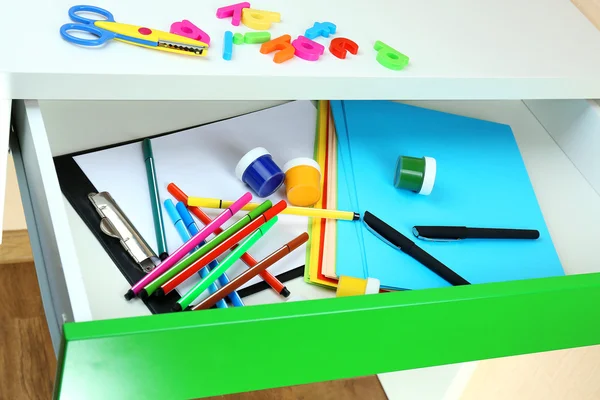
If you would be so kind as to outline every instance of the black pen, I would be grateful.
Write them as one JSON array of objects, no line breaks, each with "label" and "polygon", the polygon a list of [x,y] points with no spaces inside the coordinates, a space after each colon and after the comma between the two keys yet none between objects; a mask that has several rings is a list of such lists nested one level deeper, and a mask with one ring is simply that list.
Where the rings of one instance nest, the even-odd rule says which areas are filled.
[{"label": "black pen", "polygon": [[456,240],[473,238],[482,239],[528,239],[533,240],[539,238],[539,231],[528,229],[515,229],[493,228],[477,228],[461,226],[413,226],[413,233],[417,238],[425,240],[455,241]]},{"label": "black pen", "polygon": [[383,240],[389,244],[407,254],[419,262],[445,280],[449,283],[455,286],[464,285],[469,285],[470,283],[438,260],[422,249],[409,239],[380,219],[375,216],[367,210],[364,215],[363,220],[369,230],[373,232]]}]

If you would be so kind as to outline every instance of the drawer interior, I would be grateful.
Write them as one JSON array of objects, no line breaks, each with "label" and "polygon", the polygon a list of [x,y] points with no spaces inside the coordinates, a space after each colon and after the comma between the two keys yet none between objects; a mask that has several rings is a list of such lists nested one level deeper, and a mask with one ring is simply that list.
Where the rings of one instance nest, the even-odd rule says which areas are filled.
[{"label": "drawer interior", "polygon": [[[566,274],[577,274],[597,271],[595,243],[600,235],[600,197],[584,172],[578,168],[576,160],[571,160],[524,101],[420,101],[409,103],[418,106],[510,125],[516,139],[547,225]],[[40,116],[44,122],[35,129],[44,129],[48,143],[38,143],[39,150],[48,152],[47,157],[39,161],[52,172],[51,157],[129,141],[226,118],[272,106],[282,102],[179,102],[39,101],[28,104],[30,116]],[[78,308],[87,308],[89,312],[74,313],[73,320],[122,318],[150,314],[140,301],[125,301],[122,296],[130,287],[110,258],[66,199],[62,196],[58,182],[51,179],[43,186],[48,196],[60,198],[66,219],[50,221],[58,233],[55,241],[67,243],[60,259],[66,281],[71,275],[79,278],[84,290],[79,292],[69,291],[71,304]],[[334,291],[307,284],[300,277],[286,284],[292,292],[308,299],[335,297]],[[244,299],[248,305],[280,302],[283,300],[268,289]]]}]

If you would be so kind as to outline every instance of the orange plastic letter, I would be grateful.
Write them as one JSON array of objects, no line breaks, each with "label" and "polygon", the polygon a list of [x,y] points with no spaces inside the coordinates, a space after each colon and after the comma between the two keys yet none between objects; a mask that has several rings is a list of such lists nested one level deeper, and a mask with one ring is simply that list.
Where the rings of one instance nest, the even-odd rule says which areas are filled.
[{"label": "orange plastic letter", "polygon": [[295,50],[291,43],[291,36],[286,34],[279,37],[271,40],[262,44],[260,50],[261,54],[268,54],[274,51],[278,51],[274,56],[273,61],[276,63],[282,63],[292,58],[293,58]]}]

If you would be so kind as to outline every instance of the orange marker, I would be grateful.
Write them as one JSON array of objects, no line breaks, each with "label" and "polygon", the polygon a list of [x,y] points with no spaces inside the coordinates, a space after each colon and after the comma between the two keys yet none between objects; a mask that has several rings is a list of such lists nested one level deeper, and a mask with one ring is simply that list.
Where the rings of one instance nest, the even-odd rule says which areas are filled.
[{"label": "orange marker", "polygon": [[294,57],[295,50],[291,43],[291,36],[286,34],[279,37],[271,40],[262,44],[260,50],[261,54],[268,54],[272,52],[277,51],[277,52],[274,56],[273,61],[276,63],[282,63]]},{"label": "orange marker", "polygon": [[306,242],[309,237],[308,233],[304,232],[259,262],[255,266],[248,269],[234,279],[228,284],[222,287],[204,300],[192,308],[193,311],[207,309],[211,308],[212,306],[232,292],[236,290],[255,276],[286,256]]}]

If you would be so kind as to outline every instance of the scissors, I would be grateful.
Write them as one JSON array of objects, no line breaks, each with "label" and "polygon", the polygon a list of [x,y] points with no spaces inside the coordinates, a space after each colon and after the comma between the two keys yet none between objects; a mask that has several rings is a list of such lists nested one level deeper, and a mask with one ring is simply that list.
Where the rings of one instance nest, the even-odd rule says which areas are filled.
[{"label": "scissors", "polygon": [[[77,5],[70,8],[68,12],[69,16],[74,23],[64,24],[60,29],[60,34],[65,40],[78,45],[87,46],[100,46],[112,39],[143,47],[175,53],[196,56],[206,56],[208,49],[208,44],[179,35],[144,27],[119,23],[115,22],[113,15],[108,11],[98,7],[86,5]],[[82,31],[98,37],[95,39],[85,39],[71,35],[68,31]],[[79,12],[96,14],[105,19],[91,19],[78,15]]]}]

